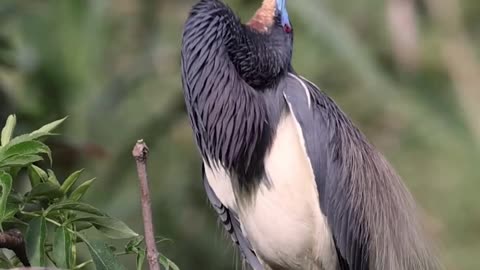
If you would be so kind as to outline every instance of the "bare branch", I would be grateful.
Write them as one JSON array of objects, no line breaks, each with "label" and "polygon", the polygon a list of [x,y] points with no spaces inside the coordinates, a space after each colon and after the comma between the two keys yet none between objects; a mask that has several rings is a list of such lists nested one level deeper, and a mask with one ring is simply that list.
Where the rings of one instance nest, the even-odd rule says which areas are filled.
[{"label": "bare branch", "polygon": [[146,166],[147,159],[148,153],[148,148],[143,140],[138,140],[132,152],[133,155],[136,161],[138,175],[140,184],[142,207],[143,221],[144,225],[145,241],[147,249],[147,258],[149,265],[149,270],[160,270],[160,267],[158,259],[159,254],[156,247],[153,225],[151,206],[151,201],[149,193],[148,180]]},{"label": "bare branch", "polygon": [[16,229],[12,229],[10,230],[5,232],[1,232],[0,235],[0,248],[5,248],[13,251],[17,257],[22,263],[25,266],[29,267],[30,265],[29,261],[26,254],[24,238],[20,230]]}]

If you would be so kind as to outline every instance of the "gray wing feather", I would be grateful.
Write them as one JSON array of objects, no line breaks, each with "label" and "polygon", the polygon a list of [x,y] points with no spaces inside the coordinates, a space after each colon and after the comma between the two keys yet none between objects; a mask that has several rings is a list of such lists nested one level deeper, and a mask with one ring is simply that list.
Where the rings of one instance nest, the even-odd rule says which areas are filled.
[{"label": "gray wing feather", "polygon": [[324,112],[330,100],[325,96],[314,86],[308,82],[294,75],[289,75],[289,77],[281,83],[286,101],[289,103],[291,110],[301,127],[310,161],[313,169],[318,190],[320,207],[327,219],[332,232],[339,262],[338,267],[342,270],[369,270],[369,257],[364,228],[347,204],[348,198],[345,193],[332,193],[338,189],[337,185],[342,181],[337,181],[337,176],[331,173],[333,167],[330,161],[329,143],[334,135],[328,121],[327,116]]},{"label": "gray wing feather", "polygon": [[211,204],[217,213],[225,229],[230,235],[232,240],[238,247],[243,257],[248,263],[253,270],[264,270],[264,269],[258,258],[253,250],[249,241],[243,235],[239,219],[236,213],[222,204],[210,186],[207,180],[204,171],[203,174],[203,181],[206,193],[209,200]]},{"label": "gray wing feather", "polygon": [[307,150],[314,173],[318,191],[321,210],[326,217],[333,236],[339,260],[339,269],[344,270],[353,270],[408,269],[427,270],[440,269],[438,262],[430,251],[429,242],[425,237],[425,233],[422,229],[413,199],[400,178],[382,155],[369,144],[364,136],[330,98],[323,93],[313,84],[292,74],[280,83],[287,101],[302,130]]}]

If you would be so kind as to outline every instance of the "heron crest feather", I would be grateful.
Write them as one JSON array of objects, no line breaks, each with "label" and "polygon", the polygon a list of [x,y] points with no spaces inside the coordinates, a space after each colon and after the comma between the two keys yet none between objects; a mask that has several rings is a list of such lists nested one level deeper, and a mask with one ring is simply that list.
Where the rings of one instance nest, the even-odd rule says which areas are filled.
[{"label": "heron crest feather", "polygon": [[261,32],[265,32],[269,30],[267,29],[273,24],[275,15],[276,8],[276,4],[275,0],[264,0],[261,7],[258,9],[254,15],[247,24],[248,25],[252,28],[253,28]]}]

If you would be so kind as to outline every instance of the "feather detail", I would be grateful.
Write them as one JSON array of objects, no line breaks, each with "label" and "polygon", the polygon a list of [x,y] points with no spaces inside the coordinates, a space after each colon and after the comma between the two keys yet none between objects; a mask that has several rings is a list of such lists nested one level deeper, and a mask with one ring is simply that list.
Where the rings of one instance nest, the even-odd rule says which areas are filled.
[{"label": "feather detail", "polygon": [[274,21],[275,14],[276,8],[276,4],[275,0],[264,0],[262,6],[257,10],[255,14],[250,20],[247,24],[247,25],[256,30],[260,32],[267,32],[269,28],[273,25]]}]

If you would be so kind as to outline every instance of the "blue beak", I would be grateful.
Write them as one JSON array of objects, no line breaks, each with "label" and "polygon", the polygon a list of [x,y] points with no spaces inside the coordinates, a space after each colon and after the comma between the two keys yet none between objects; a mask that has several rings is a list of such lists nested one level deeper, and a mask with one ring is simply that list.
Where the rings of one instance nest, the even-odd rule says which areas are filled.
[{"label": "blue beak", "polygon": [[286,4],[286,0],[276,0],[278,12],[279,10],[281,17],[281,22],[283,26],[287,26],[290,27],[290,23],[287,10]]}]

